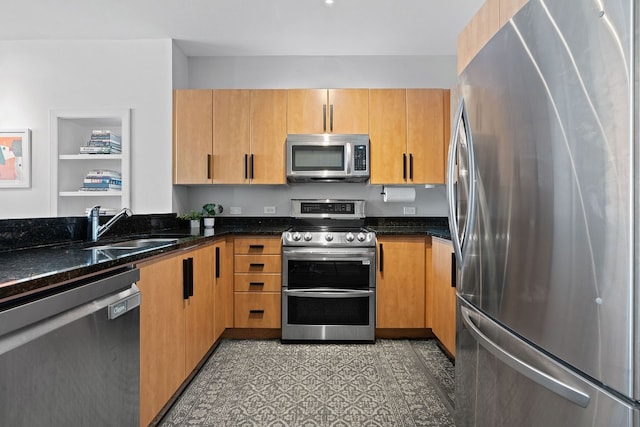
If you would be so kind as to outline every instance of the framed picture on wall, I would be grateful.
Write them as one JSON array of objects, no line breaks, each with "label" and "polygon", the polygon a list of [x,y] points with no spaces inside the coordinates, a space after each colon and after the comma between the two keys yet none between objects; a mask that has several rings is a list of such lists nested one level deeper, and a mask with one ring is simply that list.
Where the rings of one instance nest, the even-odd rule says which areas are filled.
[{"label": "framed picture on wall", "polygon": [[25,188],[30,187],[30,166],[31,162],[30,141],[30,129],[19,129],[17,130],[0,130],[0,189],[5,188]]}]

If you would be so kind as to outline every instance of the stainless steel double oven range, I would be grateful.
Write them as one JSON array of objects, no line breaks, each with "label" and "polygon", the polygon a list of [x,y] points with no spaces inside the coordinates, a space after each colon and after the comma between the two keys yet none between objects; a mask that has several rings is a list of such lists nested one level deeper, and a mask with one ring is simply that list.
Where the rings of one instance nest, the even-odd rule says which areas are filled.
[{"label": "stainless steel double oven range", "polygon": [[292,220],[291,228],[282,234],[282,341],[375,341],[376,296],[376,234],[364,228],[364,200],[292,200],[291,212]]}]

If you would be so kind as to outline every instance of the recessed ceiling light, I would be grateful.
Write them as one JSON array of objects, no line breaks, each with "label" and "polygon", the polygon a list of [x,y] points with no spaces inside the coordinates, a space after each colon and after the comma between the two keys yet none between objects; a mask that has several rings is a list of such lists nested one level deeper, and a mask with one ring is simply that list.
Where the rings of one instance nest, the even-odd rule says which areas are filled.
[{"label": "recessed ceiling light", "polygon": [[334,0],[325,0],[325,4],[330,5],[334,3]]}]

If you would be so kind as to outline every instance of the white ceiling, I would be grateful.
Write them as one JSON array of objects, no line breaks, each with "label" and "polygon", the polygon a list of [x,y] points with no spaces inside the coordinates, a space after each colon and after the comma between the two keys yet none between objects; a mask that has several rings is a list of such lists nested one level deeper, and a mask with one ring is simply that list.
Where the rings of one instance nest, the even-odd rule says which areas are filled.
[{"label": "white ceiling", "polygon": [[485,0],[334,0],[334,5],[326,5],[323,0],[0,0],[0,40],[81,39],[103,39],[112,40],[173,38],[187,56],[237,56],[288,55],[329,56],[350,55],[455,55],[457,35]]}]

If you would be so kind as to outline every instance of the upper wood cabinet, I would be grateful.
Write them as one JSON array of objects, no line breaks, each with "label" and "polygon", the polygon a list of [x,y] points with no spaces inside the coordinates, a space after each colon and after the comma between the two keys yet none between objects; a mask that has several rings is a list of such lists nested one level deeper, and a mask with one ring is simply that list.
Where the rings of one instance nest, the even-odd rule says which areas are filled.
[{"label": "upper wood cabinet", "polygon": [[529,0],[499,0],[499,26],[501,27],[523,7]]},{"label": "upper wood cabinet", "polygon": [[250,182],[250,166],[249,161],[250,149],[251,90],[214,90],[214,119],[213,124],[214,128],[213,149],[213,184],[241,184]]},{"label": "upper wood cabinet", "polygon": [[231,89],[227,90],[177,90],[174,94],[174,184],[285,184],[284,151],[286,136],[286,124],[287,98],[285,90],[260,90]]},{"label": "upper wood cabinet", "polygon": [[376,297],[377,303],[377,328],[426,328],[425,297],[425,277],[426,273],[425,242],[425,236],[378,236],[378,254],[377,293]]},{"label": "upper wood cabinet", "polygon": [[251,140],[250,175],[252,184],[286,184],[285,165],[285,145],[287,133],[287,90],[251,90],[251,111],[250,130]]},{"label": "upper wood cabinet", "polygon": [[371,143],[371,174],[370,183],[375,184],[411,184],[444,183],[444,172],[446,151],[449,125],[448,103],[444,98],[449,96],[449,90],[437,89],[371,89],[370,94],[370,128],[369,132]]},{"label": "upper wood cabinet", "polygon": [[311,134],[326,133],[349,134],[367,134],[369,119],[368,113],[369,103],[369,89],[292,89],[287,91],[288,97],[287,132],[291,134]]},{"label": "upper wood cabinet", "polygon": [[457,69],[459,75],[473,58],[493,35],[521,8],[526,4],[528,0],[486,0],[485,2],[458,36],[458,58]]},{"label": "upper wood cabinet", "polygon": [[212,183],[211,166],[213,151],[212,141],[213,135],[213,90],[176,90],[173,97],[174,104],[173,115],[173,182],[177,184],[203,184]]}]

